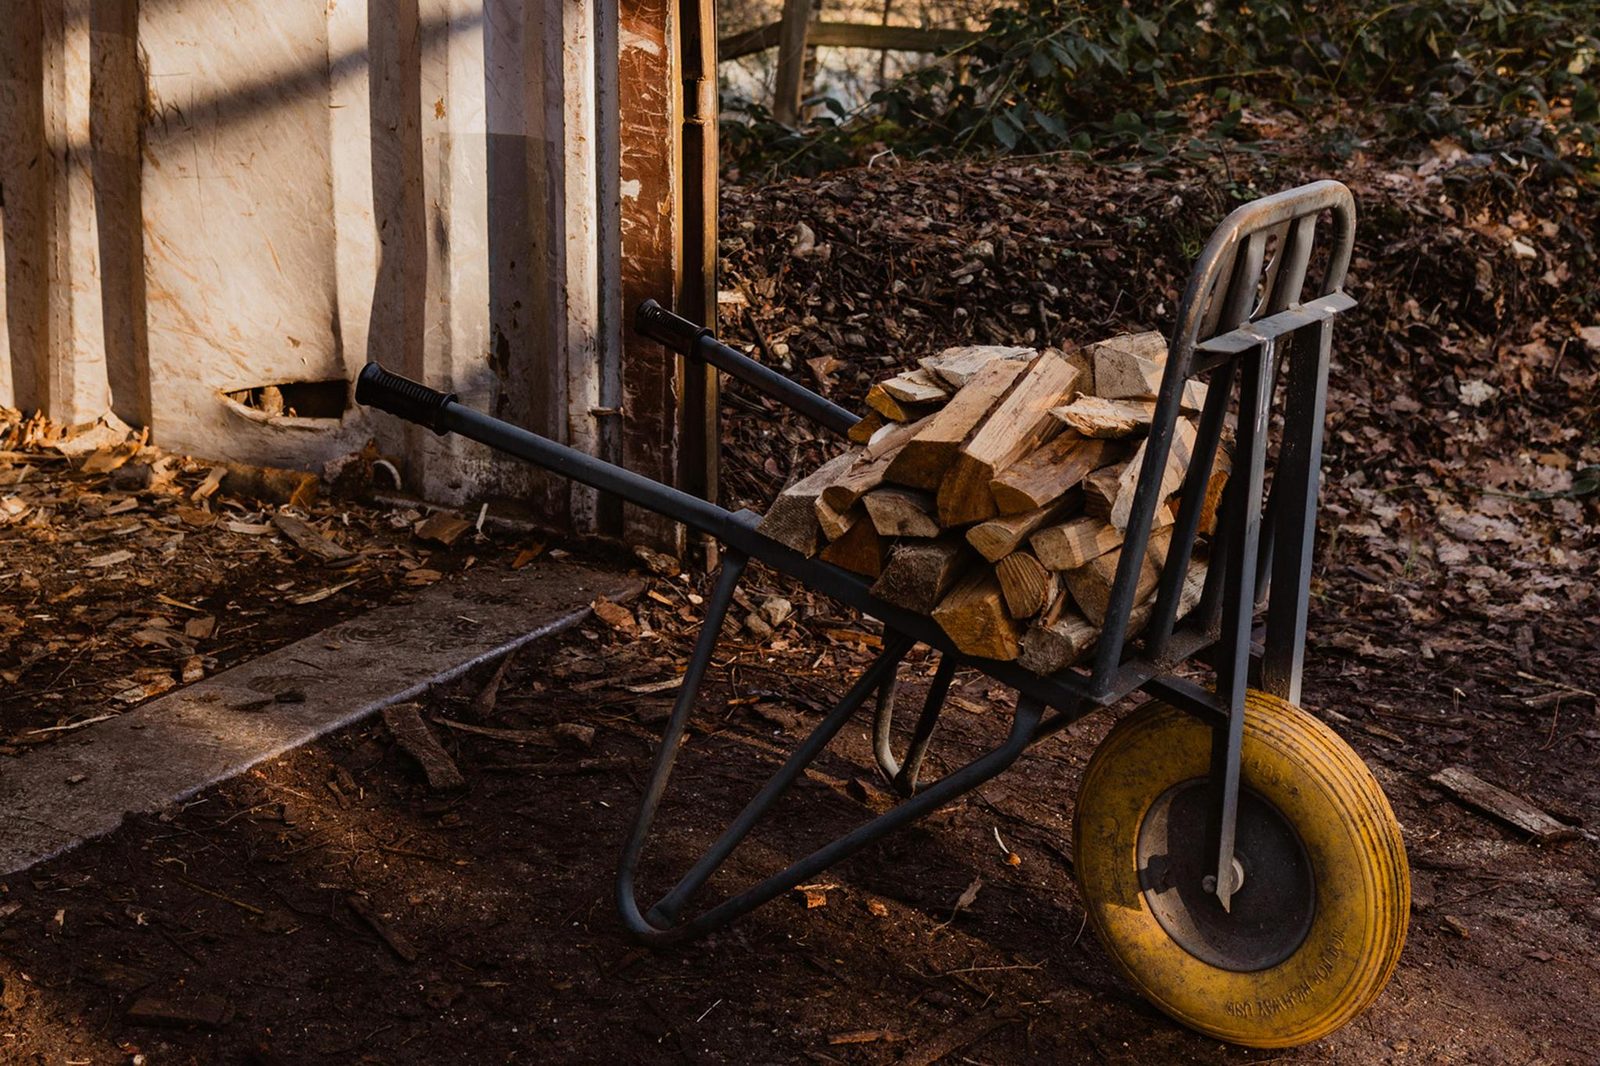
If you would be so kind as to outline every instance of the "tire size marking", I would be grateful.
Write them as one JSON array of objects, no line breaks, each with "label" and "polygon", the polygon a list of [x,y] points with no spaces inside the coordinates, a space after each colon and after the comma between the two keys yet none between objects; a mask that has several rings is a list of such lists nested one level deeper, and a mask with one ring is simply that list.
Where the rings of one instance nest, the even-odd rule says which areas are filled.
[{"label": "tire size marking", "polygon": [[1309,999],[1317,986],[1325,982],[1334,972],[1338,962],[1345,955],[1345,938],[1342,930],[1336,930],[1323,947],[1315,967],[1307,977],[1294,987],[1279,995],[1251,1000],[1230,1001],[1225,1006],[1225,1011],[1230,1017],[1245,1018],[1270,1018]]}]

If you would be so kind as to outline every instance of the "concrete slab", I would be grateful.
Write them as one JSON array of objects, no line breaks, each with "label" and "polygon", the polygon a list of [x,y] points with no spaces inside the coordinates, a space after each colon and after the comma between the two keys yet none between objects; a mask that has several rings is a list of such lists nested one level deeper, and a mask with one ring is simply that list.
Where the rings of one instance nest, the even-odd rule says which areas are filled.
[{"label": "concrete slab", "polygon": [[410,603],[385,606],[187,687],[16,760],[0,760],[0,876],[53,857],[83,841],[116,830],[128,812],[151,812],[446,680],[542,636],[556,633],[586,618],[597,595],[620,601],[639,594],[638,579],[567,563],[546,562],[517,571],[477,570],[425,589]]}]

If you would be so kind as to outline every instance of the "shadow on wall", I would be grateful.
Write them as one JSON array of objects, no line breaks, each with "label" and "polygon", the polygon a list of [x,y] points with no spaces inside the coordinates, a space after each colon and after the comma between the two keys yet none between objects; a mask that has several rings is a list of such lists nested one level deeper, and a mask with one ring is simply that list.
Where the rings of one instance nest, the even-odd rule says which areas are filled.
[{"label": "shadow on wall", "polygon": [[[563,44],[544,35],[539,5],[491,3],[492,20],[479,3],[442,4],[416,0],[375,0],[365,7],[365,46],[343,49],[325,20],[316,64],[277,64],[286,46],[219,35],[208,67],[260,53],[261,61],[236,63],[223,78],[198,75],[178,94],[169,53],[183,12],[175,0],[110,0],[92,3],[10,0],[0,53],[0,241],[3,245],[0,401],[75,418],[74,398],[94,394],[80,379],[102,375],[101,394],[126,422],[148,425],[166,399],[150,349],[170,344],[173,320],[195,327],[187,344],[217,344],[234,364],[259,361],[262,378],[218,382],[215,387],[265,387],[288,380],[305,352],[278,361],[256,335],[229,336],[227,304],[295,298],[302,281],[279,273],[277,292],[230,282],[256,278],[270,246],[211,246],[210,262],[189,256],[177,268],[195,277],[192,289],[146,285],[169,219],[152,214],[152,196],[171,202],[174,171],[187,167],[200,192],[194,226],[206,227],[205,212],[244,214],[286,170],[204,153],[229,131],[258,126],[264,143],[281,133],[285,114],[313,99],[323,111],[346,106],[363,81],[370,124],[364,153],[343,144],[306,147],[305,193],[328,236],[322,338],[295,337],[350,370],[372,356],[422,377],[429,289],[451,282],[429,274],[450,251],[450,229],[429,226],[426,168],[440,166],[424,143],[424,120],[443,120],[450,71],[441,57],[463,37],[482,36],[483,84],[485,107],[486,163],[493,367],[501,383],[516,382],[508,416],[557,432],[564,400],[561,368],[513,364],[558,342],[541,325],[553,321],[556,241],[547,237],[560,222],[561,107],[550,107],[538,86],[553,53],[557,71]],[[348,241],[366,253],[364,284],[333,283],[335,244]],[[239,26],[260,30],[283,12],[282,0],[228,5]],[[366,188],[366,203],[339,202],[327,189],[339,179]],[[362,160],[365,173],[332,175],[336,151]],[[325,11],[323,0],[293,0],[304,10]],[[194,30],[218,25],[219,17],[204,13]],[[339,138],[338,127],[324,120],[326,140]]]}]

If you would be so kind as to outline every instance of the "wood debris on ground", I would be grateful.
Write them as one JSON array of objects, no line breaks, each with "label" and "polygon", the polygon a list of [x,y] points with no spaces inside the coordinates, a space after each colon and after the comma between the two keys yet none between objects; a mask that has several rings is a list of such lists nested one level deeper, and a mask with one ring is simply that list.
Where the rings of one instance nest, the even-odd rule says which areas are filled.
[{"label": "wood debris on ground", "polygon": [[[873,593],[891,604],[931,615],[961,652],[985,658],[1020,661],[1045,674],[1078,663],[1092,648],[1106,617],[1167,355],[1162,335],[1151,332],[1111,337],[1081,350],[964,345],[921,360],[919,370],[884,379],[867,392],[868,422],[879,425],[865,440],[782,489],[758,528],[785,546],[873,579]],[[1191,416],[1204,398],[1204,385],[1188,382],[1163,472],[1150,536],[1138,573],[1129,636],[1146,625],[1197,434]],[[1202,543],[1189,560],[1179,617],[1195,605],[1206,565]],[[1207,498],[1219,494],[1231,467],[1223,446],[1206,476]]]},{"label": "wood debris on ground", "polygon": [[259,468],[170,454],[111,416],[74,428],[0,407],[0,690],[0,755],[15,754],[58,738],[108,711],[119,712],[381,603],[398,590],[433,583],[463,564],[467,544],[484,553],[494,547],[484,537],[468,536],[474,525],[439,511],[427,517],[414,508],[361,502],[371,486],[356,475],[370,468],[375,446],[331,465],[341,472],[327,483],[312,472]]}]

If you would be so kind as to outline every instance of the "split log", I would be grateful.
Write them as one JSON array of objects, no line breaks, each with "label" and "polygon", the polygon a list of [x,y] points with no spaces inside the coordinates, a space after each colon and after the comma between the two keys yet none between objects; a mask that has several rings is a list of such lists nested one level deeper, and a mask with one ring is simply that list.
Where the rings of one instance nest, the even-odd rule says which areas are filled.
[{"label": "split log", "polygon": [[[1040,621],[1031,627],[1023,639],[1018,664],[1037,673],[1050,674],[1077,663],[1093,648],[1101,631],[1081,615],[1074,612],[1064,612],[1059,618]],[[1192,560],[1181,590],[1176,617],[1180,620],[1197,606],[1203,592],[1207,567],[1203,562]],[[1154,599],[1149,599],[1130,610],[1127,638],[1132,638],[1142,632],[1153,613]]]},{"label": "split log", "polygon": [[1070,392],[1079,372],[1058,353],[1046,353],[1038,358],[960,448],[939,486],[937,501],[941,523],[950,527],[984,520],[999,513],[988,485],[1006,468],[1054,435],[1062,425],[1048,413]]},{"label": "split log", "polygon": [[1064,571],[1076,569],[1120,546],[1125,532],[1117,529],[1105,520],[1085,515],[1060,524],[1045,526],[1031,535],[1030,544],[1034,554],[1049,571]]},{"label": "split log", "polygon": [[891,537],[931,538],[940,535],[941,529],[936,519],[934,499],[930,494],[900,487],[882,486],[862,496],[862,502],[873,525],[880,535]]},{"label": "split log", "polygon": [[1115,400],[1089,395],[1080,395],[1069,404],[1052,409],[1052,415],[1071,429],[1086,437],[1109,439],[1121,438],[1148,433],[1156,403],[1152,400]]},{"label": "split log", "polygon": [[858,521],[862,519],[864,513],[862,508],[852,507],[842,510],[836,509],[820,496],[815,501],[813,511],[820,531],[825,541],[831,542],[840,538]]},{"label": "split log", "polygon": [[1124,460],[1088,474],[1083,483],[1085,514],[1104,520],[1108,520],[1117,495],[1123,473],[1130,464]]},{"label": "split log", "polygon": [[995,573],[1008,611],[1013,619],[1025,620],[1039,613],[1050,599],[1058,580],[1027,551],[1015,551],[995,563]]},{"label": "split log", "polygon": [[1091,651],[1099,637],[1099,629],[1086,620],[1081,614],[1068,610],[1051,622],[1036,624],[1029,628],[1022,641],[1019,653],[1019,664],[1029,670],[1042,675],[1052,674],[1078,662]]},{"label": "split log", "polygon": [[1049,504],[1080,484],[1089,473],[1121,458],[1127,453],[1124,446],[1101,440],[1088,439],[1076,433],[1063,433],[1014,464],[991,482],[990,489],[1001,515],[1007,515],[1030,511]]},{"label": "split log", "polygon": [[1035,349],[1020,347],[990,346],[963,346],[949,348],[934,356],[925,357],[919,360],[919,367],[933,374],[953,389],[963,389],[978,372],[996,361],[1027,362],[1037,354]]},{"label": "split log", "polygon": [[1013,359],[996,359],[979,368],[945,406],[931,417],[926,424],[898,453],[885,473],[886,480],[913,488],[936,490],[963,442],[985,418],[1027,368],[1027,364]]},{"label": "split log", "polygon": [[848,439],[859,444],[866,444],[876,432],[888,424],[888,420],[876,411],[868,411],[847,433]]},{"label": "split log", "polygon": [[1079,371],[1079,376],[1073,387],[1080,393],[1091,395],[1095,393],[1092,357],[1087,350],[1075,346],[1065,350],[1049,349],[1060,351],[1064,359]]},{"label": "split log", "polygon": [[966,577],[950,591],[932,612],[933,618],[962,653],[979,657],[1010,661],[1019,654],[1021,629],[1007,612],[998,580],[990,569],[982,568]]},{"label": "split log", "polygon": [[852,506],[867,492],[881,484],[888,469],[900,449],[913,438],[925,422],[920,421],[915,423],[894,423],[886,426],[873,435],[857,460],[840,476],[822,490],[821,498],[836,511],[843,512]]},{"label": "split log", "polygon": [[[1074,600],[1087,618],[1097,626],[1104,626],[1113,584],[1124,549],[1120,548],[1103,555],[1074,570],[1065,572],[1066,582]],[[1149,597],[1155,589],[1171,538],[1171,527],[1155,530],[1151,536],[1139,570],[1132,602],[1137,606]]]},{"label": "split log", "polygon": [[895,422],[911,422],[928,413],[931,405],[908,403],[897,399],[887,391],[881,382],[871,386],[865,398],[866,405],[884,417]]},{"label": "split log", "polygon": [[845,533],[822,550],[820,559],[855,573],[875,579],[882,574],[890,542],[879,534],[871,522],[863,518],[852,523]]},{"label": "split log", "polygon": [[1027,536],[1049,523],[1063,520],[1081,507],[1081,493],[1073,492],[1062,498],[1035,510],[1012,515],[998,517],[981,522],[967,530],[966,538],[988,561],[995,562],[1014,551]]},{"label": "split log", "polygon": [[1150,331],[1137,334],[1121,335],[1091,346],[1097,395],[1108,399],[1131,398],[1155,398],[1158,392],[1167,356],[1167,342],[1160,332]]},{"label": "split log", "polygon": [[[1196,431],[1194,424],[1187,420],[1180,420],[1176,423],[1162,476],[1158,499],[1164,500],[1180,488],[1193,453]],[[1129,520],[1135,494],[1135,488],[1143,466],[1148,440],[1139,449],[1122,473],[1108,517],[1112,525],[1125,530]]]},{"label": "split log", "polygon": [[1215,531],[1218,510],[1225,487],[1231,474],[1231,455],[1223,443],[1219,443],[1201,507],[1197,529],[1199,533],[1210,536]]},{"label": "split log", "polygon": [[971,549],[956,536],[943,539],[902,543],[894,547],[880,577],[871,589],[873,595],[891,604],[922,614],[930,613],[975,559]]},{"label": "split log", "polygon": [[804,478],[792,484],[781,492],[757,528],[761,534],[808,557],[814,555],[818,548],[819,526],[816,503],[823,489],[845,473],[861,452],[858,448],[835,457]]},{"label": "split log", "polygon": [[941,404],[949,397],[950,389],[932,373],[923,368],[901,374],[878,383],[889,396],[903,405]]},{"label": "split log", "polygon": [[[1114,338],[1093,346],[1096,386],[1095,395],[1109,399],[1137,399],[1154,400],[1158,395],[1168,356],[1167,344],[1160,333],[1150,332]],[[1191,380],[1185,382],[1181,396],[1181,406],[1185,411],[1198,412],[1203,405],[1208,388],[1202,382]]]}]

